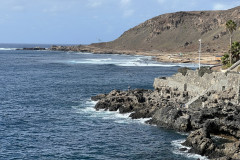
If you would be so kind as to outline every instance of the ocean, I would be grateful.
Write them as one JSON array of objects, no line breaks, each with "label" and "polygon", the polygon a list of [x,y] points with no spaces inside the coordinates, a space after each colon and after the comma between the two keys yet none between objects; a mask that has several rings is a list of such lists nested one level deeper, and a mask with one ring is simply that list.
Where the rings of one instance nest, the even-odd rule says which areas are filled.
[{"label": "ocean", "polygon": [[96,54],[71,52],[35,51],[14,50],[18,48],[38,46],[44,47],[44,45],[0,44],[0,98],[0,159],[3,160],[63,160],[67,159],[72,160],[148,160],[182,160],[207,159],[198,155],[180,152],[181,142],[186,138],[186,134],[180,133],[162,128],[145,124],[145,119],[133,120],[128,118],[128,114],[119,114],[118,112],[100,111],[95,111],[93,107],[97,103],[90,100],[91,96],[103,93],[107,93],[114,89],[127,90],[130,85],[132,89],[137,88],[153,89],[152,85],[155,77],[166,76],[170,76],[176,73],[179,67],[185,66],[193,68],[198,67],[193,64],[181,64],[161,63],[153,61],[151,57],[123,55]]}]

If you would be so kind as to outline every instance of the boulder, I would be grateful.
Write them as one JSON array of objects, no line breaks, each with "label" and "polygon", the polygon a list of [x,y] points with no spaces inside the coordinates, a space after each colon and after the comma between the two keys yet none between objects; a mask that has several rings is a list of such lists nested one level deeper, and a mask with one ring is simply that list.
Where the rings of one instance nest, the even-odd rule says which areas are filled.
[{"label": "boulder", "polygon": [[191,129],[190,120],[190,116],[184,113],[184,111],[179,108],[171,106],[167,106],[161,108],[155,112],[152,119],[151,124],[156,124],[160,126],[165,126],[163,127],[174,129],[180,131],[188,131]]},{"label": "boulder", "polygon": [[211,140],[209,132],[207,132],[207,130],[203,128],[200,129],[192,132],[191,132],[187,139],[183,144],[183,145],[191,147],[190,152],[196,153],[202,155],[208,155],[214,152],[215,150],[215,146],[212,140]]},{"label": "boulder", "polygon": [[240,141],[236,141],[238,142],[228,143],[223,144],[216,149],[216,152],[221,153],[223,153],[221,154],[225,156],[221,157],[224,159],[225,158],[233,160],[239,160],[240,158]]},{"label": "boulder", "polygon": [[110,107],[110,103],[104,101],[100,101],[95,105],[95,109],[98,110],[102,109],[106,110]]}]

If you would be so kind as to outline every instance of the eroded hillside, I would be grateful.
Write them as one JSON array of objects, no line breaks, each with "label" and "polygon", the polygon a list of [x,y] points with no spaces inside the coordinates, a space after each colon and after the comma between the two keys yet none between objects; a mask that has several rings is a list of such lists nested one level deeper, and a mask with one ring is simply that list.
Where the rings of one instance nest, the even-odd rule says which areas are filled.
[{"label": "eroded hillside", "polygon": [[[240,24],[240,7],[237,7],[229,10],[217,11],[205,11],[183,12],[179,12],[166,14],[155,17],[135,27],[130,29],[122,34],[119,38],[111,42],[92,44],[92,46],[108,49],[123,50],[132,50],[147,51],[156,50],[164,52],[190,52],[197,51],[199,44],[198,40],[202,39],[203,52],[224,52],[228,50],[229,40],[229,36],[226,30],[225,25],[226,21],[231,19],[238,23],[238,27]],[[240,33],[239,28],[234,34],[233,40],[235,41],[240,40]]]}]

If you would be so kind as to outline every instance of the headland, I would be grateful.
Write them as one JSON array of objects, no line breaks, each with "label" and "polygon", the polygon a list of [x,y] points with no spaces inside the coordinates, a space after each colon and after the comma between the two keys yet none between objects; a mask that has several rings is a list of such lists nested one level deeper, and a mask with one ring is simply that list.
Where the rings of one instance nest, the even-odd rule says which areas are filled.
[{"label": "headland", "polygon": [[[50,50],[71,51],[107,54],[126,54],[139,55],[154,56],[157,61],[165,62],[188,63],[198,63],[198,53],[200,48],[199,39],[201,39],[201,63],[208,64],[218,64],[220,59],[216,57],[221,56],[229,51],[229,34],[226,28],[226,22],[231,19],[240,25],[240,7],[236,7],[228,10],[208,11],[195,11],[170,13],[157,16],[142,23],[126,31],[118,38],[109,42],[103,42],[86,45],[64,46],[52,46]],[[232,39],[235,42],[240,35],[240,30],[237,29],[234,33]]]},{"label": "headland", "polygon": [[[147,90],[139,89],[124,91],[114,90],[107,94],[103,94],[92,97],[92,100],[98,101],[95,107],[96,110],[101,110],[118,111],[121,113],[131,113],[130,117],[134,119],[143,118],[152,118],[147,123],[156,125],[159,127],[164,127],[183,132],[189,132],[189,135],[183,145],[190,147],[192,149],[182,148],[180,149],[206,156],[211,159],[217,160],[234,159],[240,159],[240,144],[239,140],[240,136],[240,107],[239,103],[240,99],[239,92],[240,75],[236,73],[230,73],[212,72],[211,70],[204,68],[195,71],[184,68],[179,70],[179,72],[171,77],[164,77],[156,78],[154,82],[154,90]],[[220,143],[214,140],[213,136],[219,136],[226,139],[226,143]]]}]

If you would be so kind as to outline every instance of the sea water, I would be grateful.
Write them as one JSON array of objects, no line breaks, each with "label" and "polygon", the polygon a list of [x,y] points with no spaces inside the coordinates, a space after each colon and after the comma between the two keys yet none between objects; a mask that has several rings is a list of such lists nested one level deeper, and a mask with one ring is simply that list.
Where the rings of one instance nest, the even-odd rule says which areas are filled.
[{"label": "sea water", "polygon": [[175,160],[206,159],[204,157],[179,151],[182,142],[186,135],[162,128],[145,124],[146,119],[133,120],[129,118],[129,114],[119,114],[119,112],[101,111],[95,111],[93,107],[97,103],[90,100],[90,97],[102,93],[107,93],[114,89],[127,90],[130,85],[132,89],[137,88],[153,89],[152,85],[155,77],[164,76],[164,77],[174,75],[180,66],[197,67],[192,64],[179,64],[161,63],[153,61],[152,57],[121,55],[98,54],[69,52],[37,51],[27,51],[15,50],[12,48],[18,48],[22,45],[10,45],[10,47],[5,45],[0,46],[0,126],[0,160],[15,159],[37,159],[42,160],[46,159],[57,160],[63,159],[118,160],[147,160]]}]

